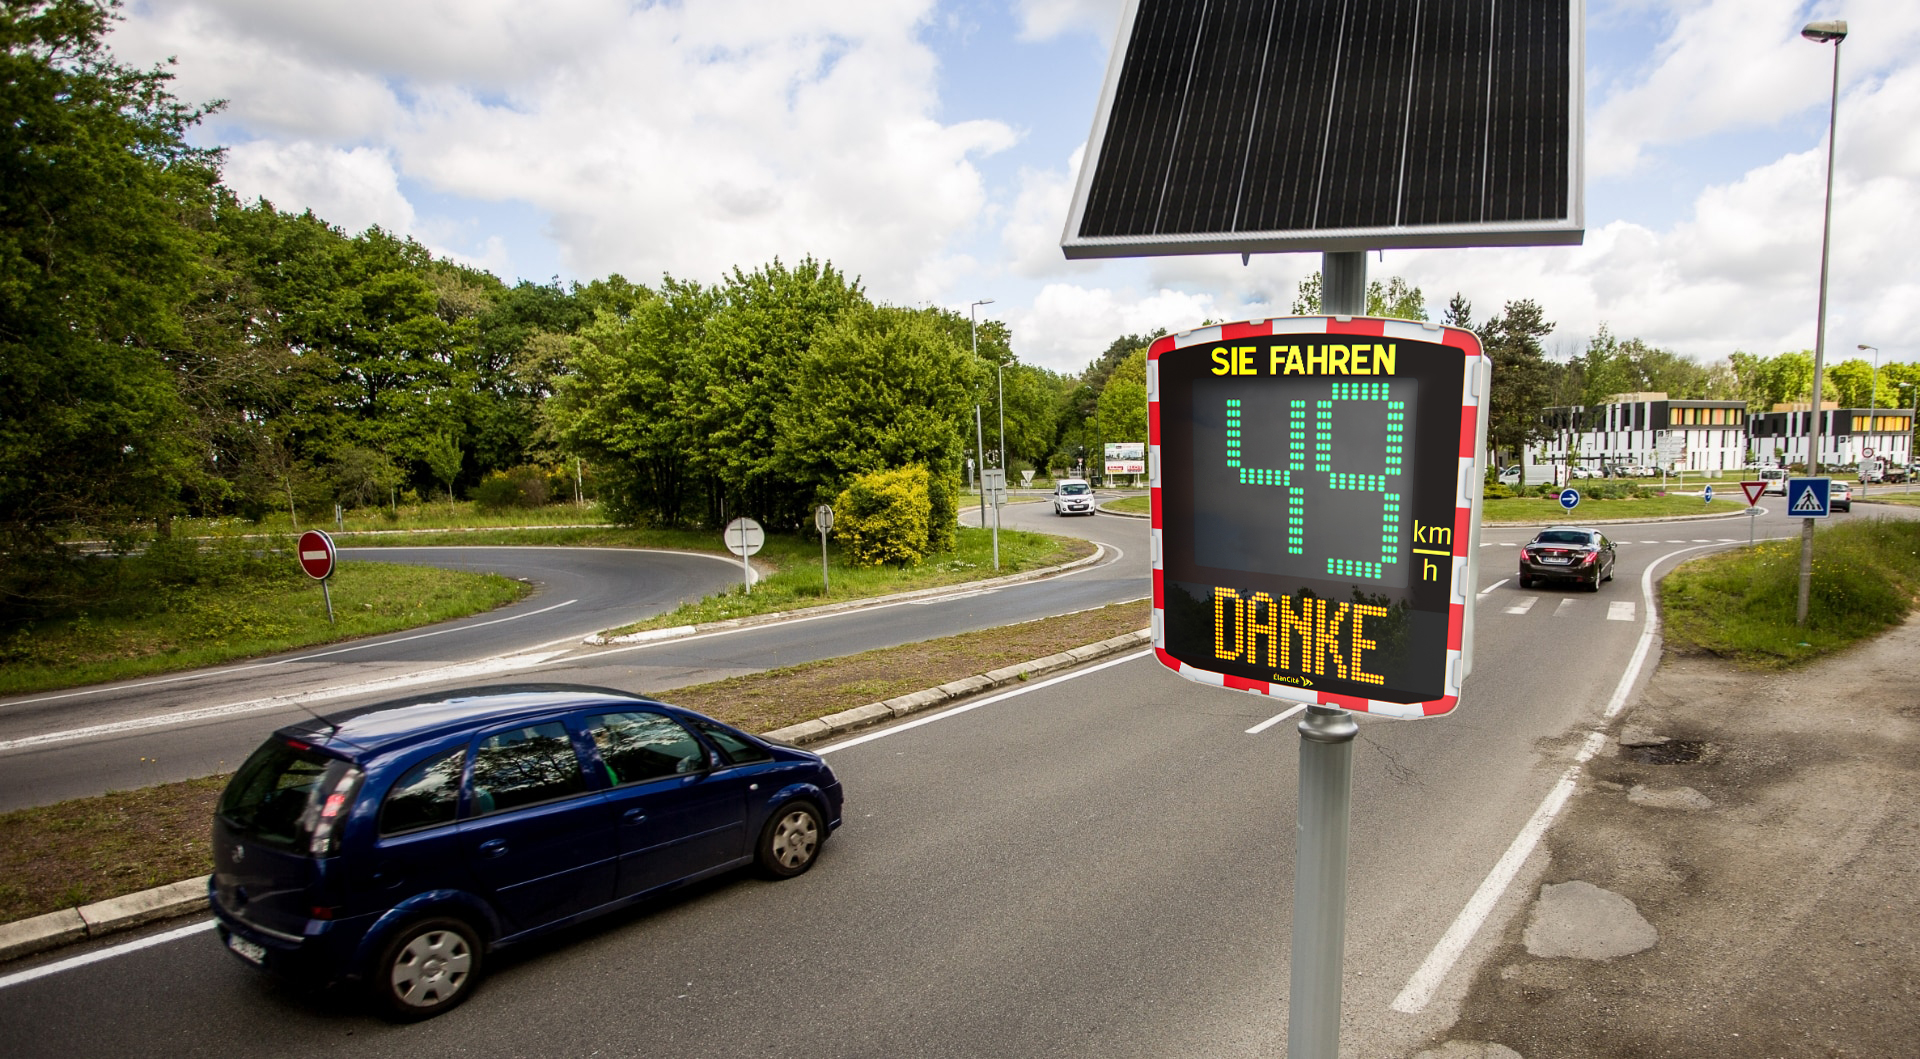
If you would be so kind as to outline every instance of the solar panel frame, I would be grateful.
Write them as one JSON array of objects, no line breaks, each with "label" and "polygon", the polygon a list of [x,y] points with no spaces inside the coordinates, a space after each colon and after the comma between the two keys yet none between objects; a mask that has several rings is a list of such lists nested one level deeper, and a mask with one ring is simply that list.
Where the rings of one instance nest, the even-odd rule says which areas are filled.
[{"label": "solar panel frame", "polygon": [[[1138,0],[1127,0],[1060,245],[1068,259],[1195,254],[1579,244],[1584,237],[1584,0]],[[1342,29],[1382,46],[1364,50],[1338,38],[1326,67],[1292,61],[1305,42],[1323,41]],[[1564,80],[1555,69],[1562,56],[1514,46],[1516,40],[1544,41],[1547,49],[1560,47],[1559,25],[1564,25]],[[1531,182],[1502,180],[1503,171],[1544,174]],[[1323,143],[1311,155],[1296,148],[1319,131]],[[1541,135],[1563,119],[1565,139]],[[1505,82],[1523,90],[1496,95],[1492,85]],[[1334,123],[1335,114],[1357,115],[1363,120]]]}]

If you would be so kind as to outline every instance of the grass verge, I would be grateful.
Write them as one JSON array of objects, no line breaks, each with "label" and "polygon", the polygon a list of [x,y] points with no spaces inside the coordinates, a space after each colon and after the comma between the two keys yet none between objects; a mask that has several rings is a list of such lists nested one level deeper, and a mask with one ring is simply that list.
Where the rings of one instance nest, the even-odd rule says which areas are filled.
[{"label": "grass verge", "polygon": [[1670,496],[1627,499],[1591,499],[1583,495],[1579,505],[1571,512],[1564,510],[1556,498],[1516,497],[1484,500],[1482,520],[1484,524],[1561,522],[1576,523],[1599,520],[1726,514],[1745,510],[1743,498],[1729,499],[1718,489],[1719,494],[1710,504],[1698,496]]},{"label": "grass verge", "polygon": [[285,511],[270,512],[257,523],[234,517],[175,520],[173,530],[176,534],[218,536],[284,535],[315,528],[337,534],[341,532],[396,531],[593,524],[606,521],[601,508],[590,503],[582,508],[569,504],[487,511],[470,501],[454,503],[410,503],[392,507],[363,507],[345,511],[340,522],[329,520],[308,520],[296,526]]},{"label": "grass verge", "polygon": [[[0,814],[0,922],[10,922],[211,872],[209,827],[212,810],[227,776],[220,775]],[[754,731],[766,731],[1145,628],[1150,616],[1147,602],[1140,601],[790,667],[672,691],[660,697]]]},{"label": "grass verge", "polygon": [[837,545],[829,541],[828,564],[830,586],[823,583],[817,537],[811,547],[790,537],[768,537],[766,547],[754,558],[761,563],[763,577],[748,594],[736,587],[647,620],[611,631],[618,633],[712,622],[972,581],[1059,565],[1094,553],[1092,542],[1004,528],[999,533],[999,570],[994,569],[992,531],[960,527],[955,551],[912,567],[847,567]]},{"label": "grass verge", "polygon": [[17,694],[203,667],[292,649],[403,630],[478,613],[522,598],[530,587],[503,576],[388,563],[342,562],[330,582],[336,621],[330,625],[321,586],[298,573],[289,557],[284,561],[292,576],[223,579],[211,583],[157,586],[149,608],[139,612],[88,614],[17,630],[0,643],[0,694]]},{"label": "grass verge", "polygon": [[1100,505],[1103,510],[1126,513],[1143,514],[1151,514],[1151,496],[1130,496],[1104,502]]},{"label": "grass verge", "polygon": [[1688,562],[1661,581],[1665,642],[1676,649],[1702,651],[1760,668],[1782,668],[1832,653],[1905,620],[1920,591],[1920,523],[1905,520],[1857,519],[1821,530],[1816,537],[1807,626],[1796,625],[1800,540],[1770,541]]}]

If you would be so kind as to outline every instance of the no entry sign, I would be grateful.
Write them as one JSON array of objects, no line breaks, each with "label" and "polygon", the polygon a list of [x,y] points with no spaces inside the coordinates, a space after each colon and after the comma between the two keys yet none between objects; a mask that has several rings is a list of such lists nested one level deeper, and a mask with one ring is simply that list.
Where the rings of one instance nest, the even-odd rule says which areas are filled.
[{"label": "no entry sign", "polygon": [[297,555],[301,568],[311,578],[324,581],[333,571],[336,560],[336,551],[334,543],[326,532],[318,530],[307,530],[298,540]]}]

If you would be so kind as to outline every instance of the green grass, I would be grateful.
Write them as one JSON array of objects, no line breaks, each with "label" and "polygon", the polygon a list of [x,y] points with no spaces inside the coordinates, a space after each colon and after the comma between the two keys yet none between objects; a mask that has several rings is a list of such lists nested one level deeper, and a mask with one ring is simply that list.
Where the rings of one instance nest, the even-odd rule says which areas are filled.
[{"label": "green grass", "polygon": [[334,534],[376,531],[449,530],[527,526],[598,525],[606,521],[599,507],[591,503],[581,508],[569,503],[485,513],[469,500],[455,503],[415,503],[399,505],[397,509],[386,507],[356,508],[345,513],[342,526],[331,519],[303,519],[296,527],[285,510],[270,513],[257,524],[237,517],[175,520],[173,533],[186,536],[240,536],[264,534],[285,535],[308,529],[322,529]]},{"label": "green grass", "polygon": [[1862,518],[1825,528],[1815,538],[1808,625],[1796,626],[1800,540],[1770,541],[1688,562],[1661,581],[1666,643],[1677,648],[1703,651],[1762,668],[1781,668],[1826,655],[1881,632],[1905,619],[1920,591],[1920,521]]},{"label": "green grass", "polygon": [[142,586],[142,606],[90,612],[12,631],[0,644],[0,694],[17,694],[195,668],[298,648],[402,630],[486,611],[525,596],[528,586],[505,577],[408,565],[362,562],[341,563],[330,583],[337,623],[329,624],[321,586],[299,573],[290,556],[282,556],[284,570],[183,584],[155,581]]},{"label": "green grass", "polygon": [[1126,513],[1151,514],[1151,496],[1130,496],[1108,501],[1102,502],[1100,506],[1102,510]]},{"label": "green grass", "polygon": [[817,535],[810,544],[785,535],[770,536],[755,561],[774,570],[747,593],[736,587],[643,622],[621,627],[615,633],[711,622],[960,583],[1057,565],[1093,553],[1094,545],[1085,541],[1003,528],[999,534],[1000,568],[994,569],[991,531],[960,527],[955,552],[931,557],[917,567],[848,567],[837,544],[829,540],[828,558],[830,586],[823,586]]},{"label": "green grass", "polygon": [[1735,490],[1735,499],[1728,499],[1723,491],[1716,488],[1716,496],[1710,505],[1697,496],[1674,496],[1604,500],[1587,498],[1584,493],[1578,506],[1571,512],[1565,511],[1556,498],[1514,497],[1486,500],[1483,504],[1483,523],[1505,523],[1581,522],[1610,519],[1628,519],[1730,513],[1745,510],[1744,498]]}]

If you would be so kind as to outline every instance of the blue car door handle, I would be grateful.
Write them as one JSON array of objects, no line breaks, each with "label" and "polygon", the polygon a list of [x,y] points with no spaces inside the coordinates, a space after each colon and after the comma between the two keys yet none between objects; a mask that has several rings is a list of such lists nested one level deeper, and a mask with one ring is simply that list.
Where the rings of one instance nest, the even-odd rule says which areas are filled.
[{"label": "blue car door handle", "polygon": [[646,818],[644,811],[638,808],[629,808],[622,813],[622,819],[624,823],[635,824],[644,822]]},{"label": "blue car door handle", "polygon": [[480,843],[478,850],[482,855],[492,858],[496,858],[505,854],[508,850],[508,844],[503,839],[491,839]]}]

